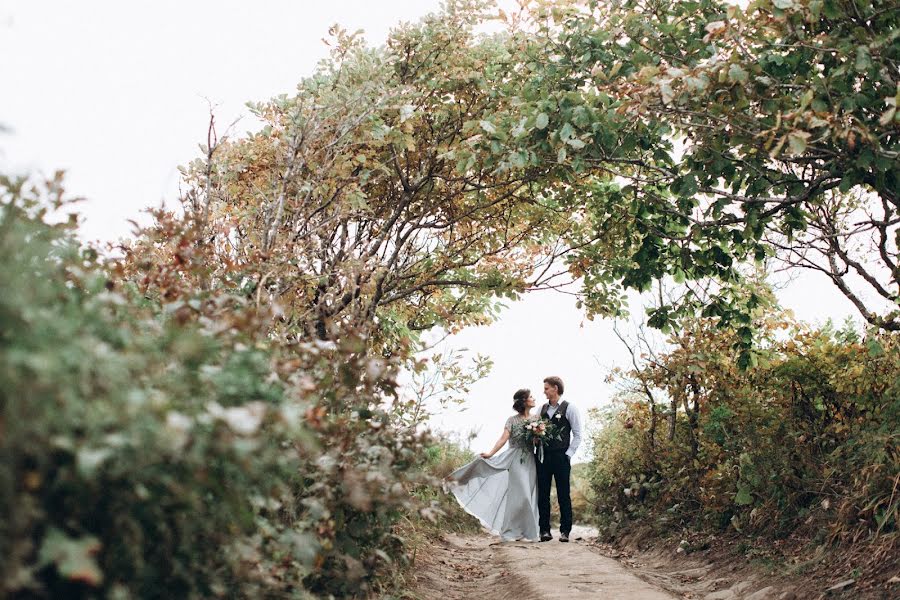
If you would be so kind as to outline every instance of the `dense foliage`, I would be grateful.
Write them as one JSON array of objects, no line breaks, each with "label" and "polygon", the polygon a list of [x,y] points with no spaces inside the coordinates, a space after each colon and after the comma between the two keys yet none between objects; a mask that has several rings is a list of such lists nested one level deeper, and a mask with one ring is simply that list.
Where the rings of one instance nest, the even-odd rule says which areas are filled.
[{"label": "dense foliage", "polygon": [[[0,273],[4,293],[0,305],[0,379],[0,452],[0,540],[4,596],[17,597],[306,597],[319,592],[345,595],[369,590],[374,578],[403,556],[402,542],[393,535],[394,522],[413,507],[404,484],[426,441],[418,433],[391,429],[388,414],[379,408],[382,395],[393,389],[392,368],[385,361],[368,359],[351,336],[341,344],[300,343],[289,346],[270,343],[265,315],[227,290],[177,287],[174,271],[203,269],[204,257],[190,232],[161,215],[166,243],[198,250],[172,269],[147,267],[143,291],[120,277],[121,263],[101,263],[95,251],[81,247],[64,225],[50,226],[41,221],[48,193],[60,198],[59,180],[42,189],[25,180],[4,180],[0,240],[5,258]],[[145,293],[150,287],[166,292],[155,298]],[[331,416],[329,406],[343,407]]]},{"label": "dense foliage", "polygon": [[561,157],[577,172],[594,171],[575,206],[583,211],[583,228],[575,228],[573,272],[584,277],[588,308],[605,313],[620,310],[620,288],[646,289],[659,278],[701,282],[712,277],[722,285],[710,294],[691,294],[656,307],[650,324],[664,328],[694,310],[736,327],[744,327],[759,298],[745,293],[744,266],[773,255],[791,265],[825,274],[873,326],[889,330],[897,329],[897,218],[900,183],[900,5],[895,1],[859,2],[836,0],[757,0],[745,6],[720,0],[541,2],[541,34],[534,43],[544,56],[538,84],[552,100],[551,127]]},{"label": "dense foliage", "polygon": [[296,94],[249,106],[266,125],[258,132],[241,138],[210,140],[208,155],[185,170],[190,208],[215,245],[217,262],[241,273],[235,284],[258,303],[278,306],[285,316],[277,328],[283,335],[332,339],[347,325],[368,331],[385,352],[409,352],[403,345],[419,331],[438,326],[453,328],[488,320],[498,297],[512,297],[543,280],[538,269],[548,256],[540,241],[560,217],[540,204],[548,166],[503,161],[501,140],[487,141],[497,135],[494,115],[514,113],[518,63],[509,36],[478,38],[473,29],[486,15],[478,2],[455,2],[443,14],[426,17],[420,24],[395,28],[382,48],[369,49],[355,36],[336,28],[332,58],[299,84]]},{"label": "dense foliage", "polygon": [[591,474],[595,513],[612,533],[629,523],[642,522],[677,531],[683,526],[736,531],[746,535],[784,538],[796,532],[822,542],[852,542],[874,538],[896,548],[900,523],[900,500],[896,492],[900,477],[900,341],[895,334],[871,333],[861,338],[852,328],[818,330],[800,326],[775,315],[757,323],[769,338],[754,367],[738,369],[732,333],[720,331],[703,319],[671,337],[670,351],[647,356],[640,368],[623,375],[629,384],[619,409],[610,414],[595,440],[595,454]]}]

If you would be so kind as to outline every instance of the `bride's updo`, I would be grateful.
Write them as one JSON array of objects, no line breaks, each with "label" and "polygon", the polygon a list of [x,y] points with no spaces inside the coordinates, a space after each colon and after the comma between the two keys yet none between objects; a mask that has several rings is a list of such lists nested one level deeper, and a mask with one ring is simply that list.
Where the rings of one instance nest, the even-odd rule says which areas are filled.
[{"label": "bride's updo", "polygon": [[525,413],[528,398],[532,395],[529,389],[520,389],[513,395],[514,401],[512,408],[521,415]]}]

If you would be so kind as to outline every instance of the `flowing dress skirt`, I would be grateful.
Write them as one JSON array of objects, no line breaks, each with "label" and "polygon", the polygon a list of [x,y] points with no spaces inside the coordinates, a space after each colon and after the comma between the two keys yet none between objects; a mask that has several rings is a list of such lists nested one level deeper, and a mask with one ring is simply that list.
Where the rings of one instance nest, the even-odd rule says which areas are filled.
[{"label": "flowing dress skirt", "polygon": [[450,475],[450,490],[455,496],[464,510],[478,519],[484,527],[505,541],[523,539],[537,542],[539,538],[538,522],[536,466],[533,453],[515,446],[489,459],[477,458]]}]

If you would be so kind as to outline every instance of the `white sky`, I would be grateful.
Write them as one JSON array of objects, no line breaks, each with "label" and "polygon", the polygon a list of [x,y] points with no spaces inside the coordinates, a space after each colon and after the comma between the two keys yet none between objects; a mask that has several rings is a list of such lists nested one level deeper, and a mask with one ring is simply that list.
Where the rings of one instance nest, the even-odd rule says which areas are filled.
[{"label": "white sky", "polygon": [[[125,236],[142,209],[166,201],[173,206],[177,200],[178,166],[198,156],[197,144],[205,141],[209,100],[215,105],[219,129],[247,112],[243,103],[290,92],[328,51],[321,40],[334,22],[352,30],[363,28],[370,43],[381,44],[393,24],[415,20],[438,7],[438,0],[334,0],[330,2],[276,0],[84,1],[1,0],[0,5],[0,55],[3,67],[0,122],[13,132],[0,135],[0,171],[9,172],[66,170],[69,193],[86,197],[84,238],[110,240]],[[567,385],[565,397],[583,411],[607,404],[614,390],[603,381],[612,365],[628,366],[629,357],[611,331],[611,322],[586,322],[571,297],[542,291],[510,307],[495,325],[467,330],[446,343],[492,356],[496,366],[489,376],[475,386],[464,412],[451,411],[434,419],[438,428],[462,433],[479,430],[472,449],[490,449],[510,411],[513,391],[529,386],[539,401],[544,376],[560,375]],[[840,321],[852,311],[842,297],[820,278],[805,275],[781,294],[782,301],[803,319],[820,322],[830,317]],[[238,133],[256,127],[249,116],[235,128]],[[582,450],[576,459],[588,458]]]}]

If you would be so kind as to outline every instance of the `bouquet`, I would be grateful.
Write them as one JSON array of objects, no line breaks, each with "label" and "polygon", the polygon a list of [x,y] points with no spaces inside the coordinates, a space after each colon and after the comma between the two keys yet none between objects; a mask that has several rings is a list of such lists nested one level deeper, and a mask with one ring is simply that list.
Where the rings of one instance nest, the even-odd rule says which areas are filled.
[{"label": "bouquet", "polygon": [[513,433],[513,438],[526,448],[532,448],[537,457],[539,462],[543,462],[544,446],[548,446],[551,441],[557,441],[561,439],[561,433],[558,427],[547,419],[538,419],[540,420],[527,421]]}]

